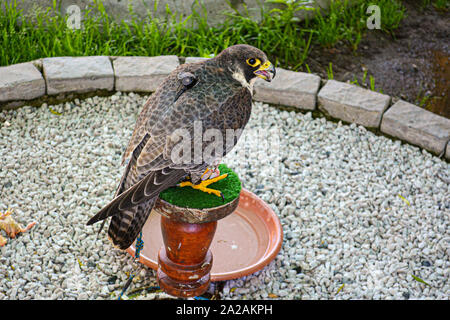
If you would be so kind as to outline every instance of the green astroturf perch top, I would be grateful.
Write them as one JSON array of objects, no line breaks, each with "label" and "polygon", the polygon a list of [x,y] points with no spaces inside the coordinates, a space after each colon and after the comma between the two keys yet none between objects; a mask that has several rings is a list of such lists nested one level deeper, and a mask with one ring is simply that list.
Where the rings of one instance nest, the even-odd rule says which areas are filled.
[{"label": "green astroturf perch top", "polygon": [[163,200],[177,206],[182,207],[201,209],[207,208],[211,208],[223,205],[230,202],[239,196],[242,187],[239,178],[236,173],[224,164],[220,164],[219,167],[220,174],[229,173],[226,178],[209,185],[208,188],[219,190],[223,193],[225,200],[223,202],[221,197],[188,187],[172,187],[167,189],[160,193],[159,197]]}]

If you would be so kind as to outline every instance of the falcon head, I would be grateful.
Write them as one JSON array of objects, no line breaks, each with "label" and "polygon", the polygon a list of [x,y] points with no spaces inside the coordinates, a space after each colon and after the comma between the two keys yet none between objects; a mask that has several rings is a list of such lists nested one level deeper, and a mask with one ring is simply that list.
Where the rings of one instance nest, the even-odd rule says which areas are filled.
[{"label": "falcon head", "polygon": [[264,52],[252,46],[243,44],[240,44],[229,47],[221,52],[216,58],[221,60],[222,64],[230,69],[233,73],[233,77],[242,82],[242,83],[251,84],[259,77],[269,82],[275,77],[276,71]]}]

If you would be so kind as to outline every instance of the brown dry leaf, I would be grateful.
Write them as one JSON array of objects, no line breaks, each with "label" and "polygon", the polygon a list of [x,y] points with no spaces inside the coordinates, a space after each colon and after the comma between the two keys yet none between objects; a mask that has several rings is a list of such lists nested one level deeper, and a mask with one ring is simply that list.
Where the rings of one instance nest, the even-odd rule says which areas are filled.
[{"label": "brown dry leaf", "polygon": [[[19,233],[23,233],[31,229],[36,223],[37,222],[32,222],[25,227],[25,228],[13,219],[11,216],[12,211],[8,210],[4,213],[0,213],[0,230],[4,230],[8,236],[8,237],[13,238],[15,238]],[[6,243],[6,239],[0,236],[0,246],[4,246]]]},{"label": "brown dry leaf", "polygon": [[4,238],[1,234],[0,237],[0,247],[3,247],[7,242],[6,238]]},{"label": "brown dry leaf", "polygon": [[273,298],[278,298],[278,296],[276,294],[270,293],[269,292],[268,297]]}]

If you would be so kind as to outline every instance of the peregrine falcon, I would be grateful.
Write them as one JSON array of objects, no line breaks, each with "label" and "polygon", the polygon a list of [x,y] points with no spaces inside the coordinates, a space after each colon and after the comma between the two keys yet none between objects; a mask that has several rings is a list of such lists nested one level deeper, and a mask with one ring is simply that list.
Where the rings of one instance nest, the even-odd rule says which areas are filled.
[{"label": "peregrine falcon", "polygon": [[217,171],[218,162],[236,144],[240,134],[235,134],[230,144],[222,141],[225,146],[221,153],[207,159],[203,157],[198,161],[178,161],[173,155],[179,141],[175,141],[174,132],[181,129],[186,131],[196,140],[189,144],[194,155],[198,150],[194,148],[200,144],[201,152],[207,145],[205,141],[197,141],[194,124],[201,123],[201,136],[210,129],[223,133],[222,138],[226,139],[226,132],[231,129],[240,132],[246,125],[251,114],[253,84],[258,77],[270,82],[275,75],[275,69],[263,51],[248,45],[234,45],[224,50],[214,58],[195,63],[180,65],[165,79],[147,101],[137,119],[134,130],[122,160],[122,164],[128,162],[113,200],[88,221],[87,226],[111,216],[108,235],[114,246],[120,249],[127,249],[137,237],[147,219],[160,192],[172,186],[189,186],[207,192],[220,195],[219,191],[207,188],[209,184],[222,178]]}]

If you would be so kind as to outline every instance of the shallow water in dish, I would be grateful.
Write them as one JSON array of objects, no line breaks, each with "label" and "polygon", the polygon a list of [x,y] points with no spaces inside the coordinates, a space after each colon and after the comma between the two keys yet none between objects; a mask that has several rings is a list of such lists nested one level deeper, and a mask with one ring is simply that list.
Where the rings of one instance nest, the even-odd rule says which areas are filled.
[{"label": "shallow water in dish", "polygon": [[[235,212],[223,219],[218,221],[217,229],[210,248],[213,255],[213,264],[211,272],[212,281],[220,281],[238,278],[255,272],[261,269],[275,257],[268,257],[273,251],[282,231],[276,225],[276,217],[273,211],[263,205],[262,200],[252,197],[246,192],[241,197],[240,203]],[[160,215],[153,210],[143,229],[143,235],[144,245],[141,262],[156,270],[158,252],[163,243],[160,225]],[[134,244],[130,252],[134,255]]]}]

